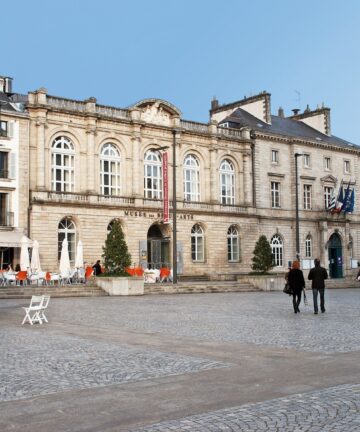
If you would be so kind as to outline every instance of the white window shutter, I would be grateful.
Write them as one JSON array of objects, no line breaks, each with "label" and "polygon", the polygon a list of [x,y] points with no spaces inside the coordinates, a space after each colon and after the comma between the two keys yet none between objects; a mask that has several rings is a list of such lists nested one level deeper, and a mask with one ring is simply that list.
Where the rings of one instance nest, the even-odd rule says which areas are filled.
[{"label": "white window shutter", "polygon": [[14,122],[10,121],[7,126],[8,126],[8,137],[13,138],[14,134]]},{"label": "white window shutter", "polygon": [[11,179],[15,179],[16,177],[16,154],[14,153],[10,153],[9,156],[10,157],[9,164],[9,176]]}]

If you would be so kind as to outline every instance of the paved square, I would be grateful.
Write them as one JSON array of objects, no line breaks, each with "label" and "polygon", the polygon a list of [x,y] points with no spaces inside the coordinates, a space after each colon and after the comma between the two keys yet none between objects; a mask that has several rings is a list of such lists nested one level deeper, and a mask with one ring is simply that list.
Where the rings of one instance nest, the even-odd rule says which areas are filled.
[{"label": "paved square", "polygon": [[292,312],[291,299],[282,293],[241,293],[126,297],[76,298],[52,299],[49,308],[49,325],[20,326],[23,316],[21,306],[27,304],[29,300],[0,300],[0,431],[9,431],[198,431],[360,431],[359,415],[360,385],[360,355],[359,290],[327,290],[326,295],[326,314],[313,315],[312,305],[302,306],[300,315]]}]

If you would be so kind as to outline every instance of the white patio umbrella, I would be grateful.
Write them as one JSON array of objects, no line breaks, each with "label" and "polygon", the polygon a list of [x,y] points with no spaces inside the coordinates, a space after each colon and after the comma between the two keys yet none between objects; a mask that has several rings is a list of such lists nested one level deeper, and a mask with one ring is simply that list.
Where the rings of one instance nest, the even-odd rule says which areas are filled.
[{"label": "white patio umbrella", "polygon": [[71,270],[69,255],[68,246],[68,242],[66,238],[65,238],[62,243],[62,247],[60,260],[59,269],[61,274],[65,274]]},{"label": "white patio umbrella", "polygon": [[30,263],[28,249],[28,242],[26,237],[24,235],[21,239],[21,244],[20,261],[20,265],[21,271],[27,271],[30,267]]},{"label": "white patio umbrella", "polygon": [[84,267],[83,252],[83,245],[81,240],[79,240],[78,243],[76,252],[75,267],[78,268],[82,268]]},{"label": "white patio umbrella", "polygon": [[39,244],[37,240],[36,239],[33,243],[32,253],[31,260],[31,265],[30,263],[31,271],[34,272],[41,272],[40,260],[39,253]]}]

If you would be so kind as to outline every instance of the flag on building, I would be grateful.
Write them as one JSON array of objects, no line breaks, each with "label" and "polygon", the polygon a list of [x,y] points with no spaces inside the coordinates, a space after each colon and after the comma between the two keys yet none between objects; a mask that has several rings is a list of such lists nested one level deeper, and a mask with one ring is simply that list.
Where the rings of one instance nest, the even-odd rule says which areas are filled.
[{"label": "flag on building", "polygon": [[343,201],[342,207],[340,211],[346,212],[346,208],[349,202],[349,200],[351,192],[350,187],[350,183],[348,183],[347,188],[346,188],[344,196]]},{"label": "flag on building", "polygon": [[349,194],[346,200],[344,200],[344,204],[343,209],[344,213],[352,213],[354,209],[355,201],[355,188],[353,188]]},{"label": "flag on building", "polygon": [[326,210],[331,212],[335,209],[336,203],[336,198],[335,189],[333,189],[332,192],[328,206]]},{"label": "flag on building", "polygon": [[340,186],[338,196],[336,202],[335,207],[332,211],[332,213],[340,213],[342,209],[344,200],[343,185],[343,181],[342,181]]}]

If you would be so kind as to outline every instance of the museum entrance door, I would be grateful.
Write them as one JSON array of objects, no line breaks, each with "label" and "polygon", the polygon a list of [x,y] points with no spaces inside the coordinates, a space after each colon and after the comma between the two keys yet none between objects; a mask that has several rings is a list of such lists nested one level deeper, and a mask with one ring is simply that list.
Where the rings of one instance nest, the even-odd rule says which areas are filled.
[{"label": "museum entrance door", "polygon": [[163,234],[158,224],[154,224],[149,228],[147,236],[147,258],[148,268],[155,268],[159,269],[162,267],[170,267],[170,255],[169,257],[170,245],[169,238],[163,236]]},{"label": "museum entrance door", "polygon": [[328,247],[329,269],[329,273],[331,278],[343,278],[343,270],[342,266],[343,262],[342,251],[342,245],[340,236],[336,233],[333,233],[329,240]]}]

